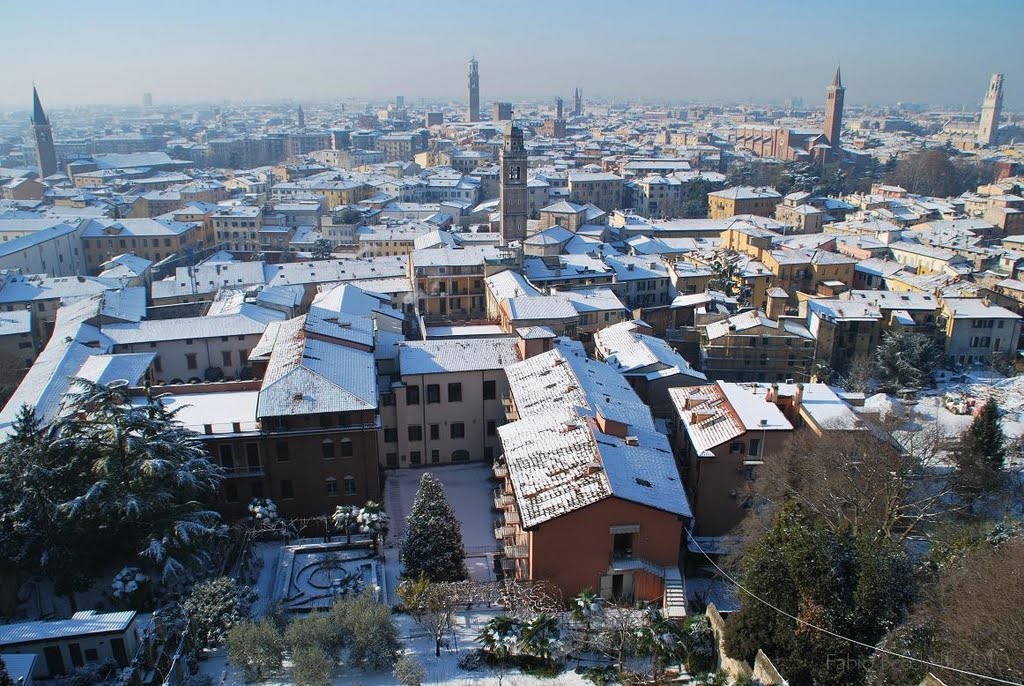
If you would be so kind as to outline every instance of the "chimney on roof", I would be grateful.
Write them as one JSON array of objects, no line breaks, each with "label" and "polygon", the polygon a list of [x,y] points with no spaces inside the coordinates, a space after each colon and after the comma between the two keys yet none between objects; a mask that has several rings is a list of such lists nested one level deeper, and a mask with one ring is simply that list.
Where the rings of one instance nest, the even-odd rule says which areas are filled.
[{"label": "chimney on roof", "polygon": [[766,401],[774,403],[778,400],[779,387],[777,383],[772,383],[768,389],[766,393]]},{"label": "chimney on roof", "polygon": [[614,436],[625,439],[627,435],[628,427],[626,424],[606,418],[599,409],[595,415],[595,421],[599,430],[604,434]]},{"label": "chimney on roof", "polygon": [[794,415],[798,414],[800,408],[802,403],[804,388],[804,384],[801,382],[796,384],[795,390],[793,396],[793,409]]}]

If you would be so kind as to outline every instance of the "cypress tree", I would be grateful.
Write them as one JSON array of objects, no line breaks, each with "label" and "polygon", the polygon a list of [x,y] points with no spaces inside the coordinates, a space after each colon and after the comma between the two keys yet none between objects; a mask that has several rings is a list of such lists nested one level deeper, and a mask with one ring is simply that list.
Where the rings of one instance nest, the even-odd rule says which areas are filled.
[{"label": "cypress tree", "polygon": [[445,496],[442,483],[430,473],[425,473],[422,477],[408,520],[407,533],[401,548],[400,557],[404,569],[403,574],[406,578],[416,579],[422,576],[432,582],[462,581],[468,576],[465,564],[465,554],[461,532],[461,526]]}]

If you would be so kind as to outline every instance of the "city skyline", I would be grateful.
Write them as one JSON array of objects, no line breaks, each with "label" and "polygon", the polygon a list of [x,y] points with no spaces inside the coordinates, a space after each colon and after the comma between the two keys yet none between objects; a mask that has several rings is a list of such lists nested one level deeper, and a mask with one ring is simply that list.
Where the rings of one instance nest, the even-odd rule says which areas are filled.
[{"label": "city skyline", "polygon": [[[404,94],[413,104],[424,98],[466,100],[466,66],[471,56],[479,60],[481,102],[571,95],[575,86],[582,86],[588,98],[690,102],[780,102],[795,95],[815,107],[837,64],[841,64],[849,89],[848,104],[922,103],[980,108],[991,73],[1006,74],[1005,109],[1024,109],[1024,49],[1012,33],[1024,15],[1024,4],[997,1],[986,13],[967,14],[967,6],[957,2],[861,3],[855,13],[802,1],[784,4],[739,2],[727,17],[717,8],[688,3],[640,6],[628,31],[610,3],[572,4],[548,6],[529,1],[517,5],[515,14],[499,3],[481,3],[469,14],[460,2],[441,0],[430,15],[420,16],[412,3],[395,0],[370,6],[311,3],[308,13],[275,13],[275,4],[257,1],[243,15],[233,6],[202,7],[200,21],[215,35],[198,31],[192,2],[170,9],[113,2],[90,8],[59,2],[43,23],[36,8],[15,5],[4,9],[10,26],[16,27],[0,50],[9,63],[30,51],[35,57],[25,68],[0,74],[1,106],[21,109],[34,80],[52,108],[90,104],[136,104],[150,91],[156,103],[328,101],[351,98],[377,100]],[[115,56],[116,72],[72,70],[74,55],[89,52],[87,36],[104,35],[104,43],[96,49]],[[615,40],[582,40],[575,46],[564,41],[572,22],[586,19],[590,36],[617,34]],[[549,49],[523,50],[517,26],[532,46],[553,46]],[[442,35],[460,35],[460,41],[423,40]],[[293,41],[316,49],[281,50]],[[403,49],[380,51],[381,41]],[[374,22],[386,20],[386,30],[373,30]],[[831,27],[825,42],[821,27]],[[815,22],[796,21],[813,15]]]}]

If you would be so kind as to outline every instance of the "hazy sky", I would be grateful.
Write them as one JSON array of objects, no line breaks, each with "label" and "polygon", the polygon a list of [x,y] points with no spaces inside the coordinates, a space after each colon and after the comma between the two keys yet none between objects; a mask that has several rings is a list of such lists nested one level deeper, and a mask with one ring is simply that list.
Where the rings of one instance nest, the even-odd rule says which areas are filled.
[{"label": "hazy sky", "polygon": [[979,104],[992,72],[1005,73],[1005,107],[1024,109],[1024,0],[854,0],[783,0],[760,2],[749,0],[504,0],[337,0],[245,0],[22,1],[0,0],[0,64],[0,104],[28,107],[32,80],[36,81],[45,104],[138,103],[144,91],[152,91],[156,102],[359,98],[393,96],[466,98],[467,60],[474,55],[480,60],[482,100],[563,94],[568,100],[577,84],[589,95],[686,100],[779,100],[796,95],[816,104],[840,61],[849,102],[927,102],[935,104]]}]

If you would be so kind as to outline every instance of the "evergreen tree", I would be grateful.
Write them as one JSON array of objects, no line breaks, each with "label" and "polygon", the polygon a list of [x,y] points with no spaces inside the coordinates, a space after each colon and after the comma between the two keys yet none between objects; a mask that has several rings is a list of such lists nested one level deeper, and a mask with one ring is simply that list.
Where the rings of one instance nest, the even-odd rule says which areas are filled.
[{"label": "evergreen tree", "polygon": [[960,444],[955,456],[957,467],[956,486],[965,495],[976,496],[998,485],[1006,457],[1005,437],[1002,430],[998,406],[994,399],[988,399],[961,438]]},{"label": "evergreen tree", "polygon": [[235,625],[248,619],[255,594],[248,586],[239,585],[230,577],[219,577],[195,584],[182,606],[188,621],[190,634],[197,647],[212,647],[220,644],[226,637],[229,630]]},{"label": "evergreen tree", "polygon": [[[740,610],[731,617],[726,629],[727,652],[733,657],[752,661],[758,649],[765,651],[794,686],[822,683],[835,684],[861,684],[870,650],[858,648],[810,627],[805,622],[873,645],[902,620],[913,597],[911,566],[904,551],[897,544],[833,532],[808,517],[790,503],[781,508],[772,527],[753,544],[743,560],[743,583],[753,594],[803,621],[799,623],[746,595]],[[841,655],[843,660],[830,659]]]},{"label": "evergreen tree", "polygon": [[332,254],[332,246],[328,240],[321,238],[314,242],[311,252],[313,259],[318,260],[322,260],[329,259]]},{"label": "evergreen tree", "polygon": [[408,578],[424,577],[432,582],[459,581],[468,578],[460,524],[445,496],[441,482],[429,472],[423,475],[408,519],[407,534],[402,544],[400,555],[404,576]]},{"label": "evergreen tree", "polygon": [[933,374],[940,364],[942,359],[942,352],[932,339],[923,334],[902,332],[887,332],[875,351],[875,364],[880,383],[880,391],[891,392],[905,389],[916,390],[931,384]]},{"label": "evergreen tree", "polygon": [[[80,493],[81,476],[86,466],[81,454],[53,444],[30,407],[22,407],[17,416],[11,437],[0,446],[0,578],[4,579],[3,588],[18,589],[24,576],[38,574],[53,580],[59,595],[84,589],[99,570],[96,547],[93,541],[98,533],[63,515],[59,505]],[[5,607],[0,607],[0,614],[11,614],[10,598],[3,598]],[[101,562],[109,564],[109,556],[105,556]]]},{"label": "evergreen tree", "polygon": [[6,665],[2,659],[0,659],[0,686],[14,686],[14,683],[6,667]]},{"label": "evergreen tree", "polygon": [[426,677],[426,669],[411,655],[405,655],[398,660],[393,671],[393,675],[398,683],[404,686],[421,686]]},{"label": "evergreen tree", "polygon": [[60,503],[60,512],[83,529],[94,531],[100,536],[96,552],[108,563],[112,552],[119,557],[142,556],[143,561],[153,564],[165,582],[188,583],[195,572],[208,566],[213,543],[223,534],[219,515],[202,502],[217,492],[222,476],[220,468],[208,459],[208,454],[195,433],[182,427],[163,403],[150,397],[144,406],[132,406],[126,387],[107,387],[80,380],[80,390],[71,396],[71,412],[55,426],[53,448],[75,455],[80,464],[75,496]]}]

